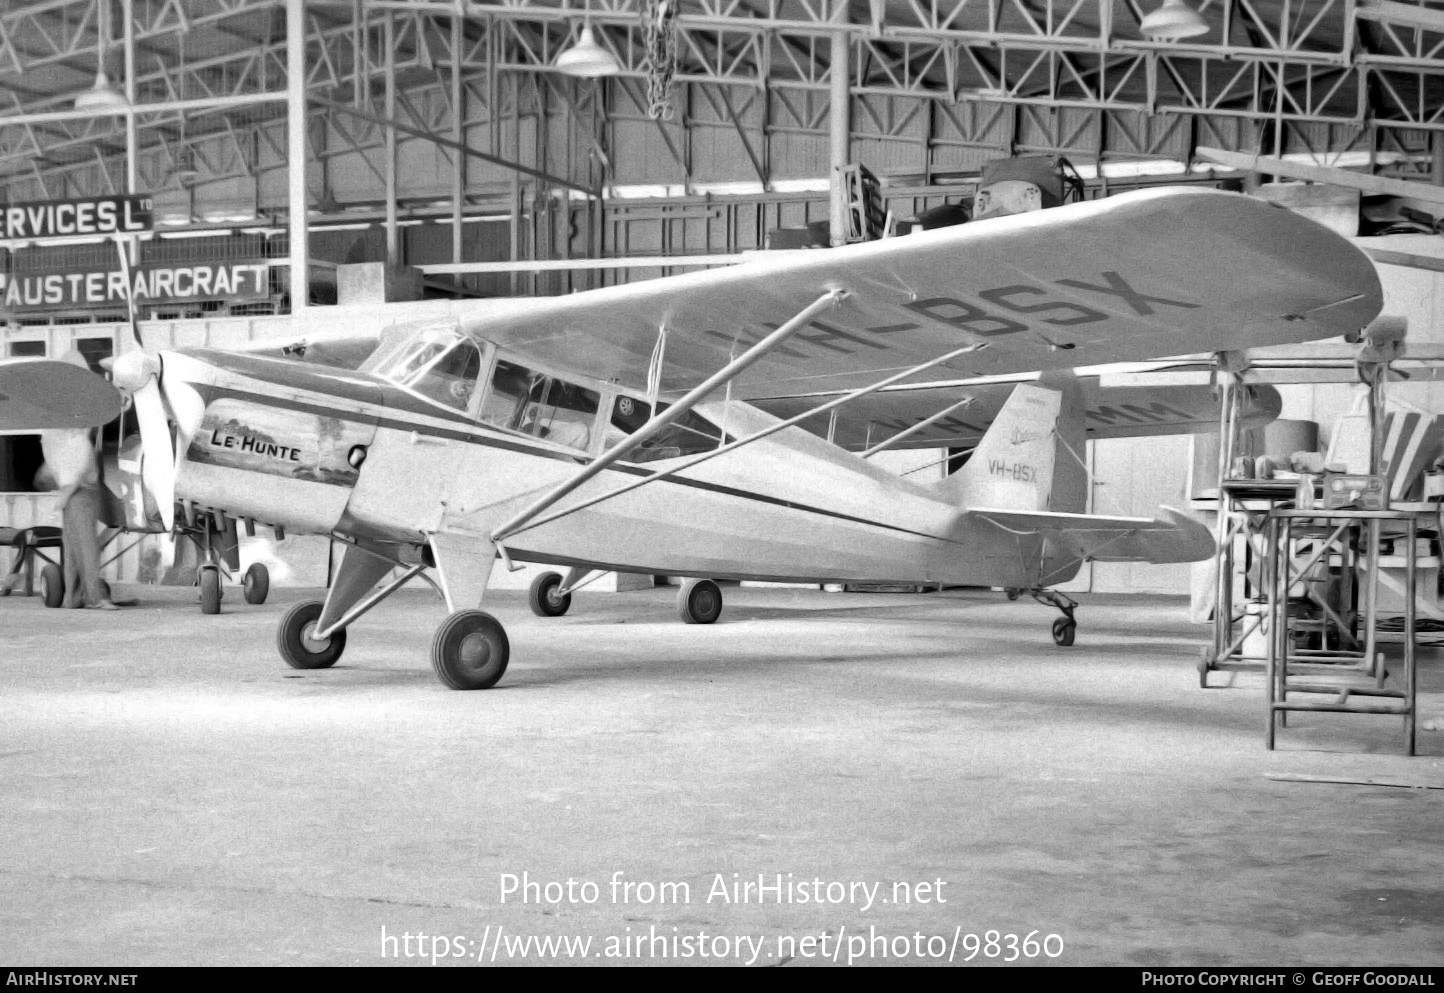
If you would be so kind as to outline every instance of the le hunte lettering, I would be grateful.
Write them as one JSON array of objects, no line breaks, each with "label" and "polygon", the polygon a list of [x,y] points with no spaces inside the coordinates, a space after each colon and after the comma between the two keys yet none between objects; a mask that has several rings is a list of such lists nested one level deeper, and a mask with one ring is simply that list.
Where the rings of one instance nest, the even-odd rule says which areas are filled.
[{"label": "le hunte lettering", "polygon": [[300,450],[294,447],[284,445],[248,434],[235,434],[213,429],[210,443],[212,447],[236,450],[295,462],[299,462],[301,458]]}]

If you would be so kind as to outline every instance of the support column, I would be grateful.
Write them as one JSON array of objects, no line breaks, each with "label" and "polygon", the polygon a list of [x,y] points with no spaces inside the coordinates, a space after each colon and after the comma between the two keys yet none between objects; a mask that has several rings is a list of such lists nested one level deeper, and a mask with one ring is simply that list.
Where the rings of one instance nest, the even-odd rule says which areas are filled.
[{"label": "support column", "polygon": [[[125,78],[125,95],[129,108],[126,115],[126,192],[131,195],[139,193],[138,152],[138,124],[134,108],[137,100],[133,0],[122,0],[123,33],[124,43],[123,53]],[[139,263],[139,247],[136,237],[127,238],[130,261],[133,266]]]},{"label": "support column", "polygon": [[[522,238],[521,226],[523,217],[522,188],[519,171],[510,170],[510,203],[511,207],[509,257],[512,262],[520,261]],[[510,139],[510,155],[513,162],[521,162],[520,133],[521,115],[520,110],[521,88],[519,76],[514,73],[509,75],[512,112],[512,127]],[[518,296],[520,292],[520,273],[513,271],[510,275],[510,296]]]},{"label": "support column", "polygon": [[[386,259],[388,266],[395,267],[401,265],[397,200],[397,136],[395,127],[388,125],[384,128],[385,142],[385,211]],[[385,118],[389,121],[395,121],[396,90],[395,68],[395,16],[393,11],[387,10],[384,16]]]},{"label": "support column", "polygon": [[[459,149],[465,145],[465,139],[461,50],[463,45],[462,16],[459,11],[452,14],[451,29],[452,68],[451,77],[451,98],[453,121],[453,140],[458,147],[455,154],[452,181],[452,254],[454,263],[462,262],[463,211],[466,155]],[[457,282],[463,282],[465,277],[457,275]]]},{"label": "support column", "polygon": [[287,87],[289,217],[291,314],[300,314],[307,308],[309,296],[307,194],[306,183],[307,150],[306,145],[307,123],[305,93],[306,89],[304,0],[286,0],[287,30]]},{"label": "support column", "polygon": [[[842,170],[850,160],[850,36],[844,31],[838,30],[831,35],[830,88],[830,240],[833,247],[845,244],[847,235],[847,199]],[[846,2],[839,2],[835,20],[845,24],[847,17]]]}]

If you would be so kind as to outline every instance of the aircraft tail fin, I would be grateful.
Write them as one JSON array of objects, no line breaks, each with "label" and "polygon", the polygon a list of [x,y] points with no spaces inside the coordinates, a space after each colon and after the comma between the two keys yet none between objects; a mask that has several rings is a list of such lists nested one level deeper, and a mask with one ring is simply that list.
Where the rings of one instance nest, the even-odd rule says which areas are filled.
[{"label": "aircraft tail fin", "polygon": [[949,501],[966,508],[982,507],[1023,511],[1083,512],[1087,502],[1087,474],[1083,463],[1085,431],[1082,392],[1072,372],[1043,374],[1038,383],[1017,386],[963,467],[938,485]]}]

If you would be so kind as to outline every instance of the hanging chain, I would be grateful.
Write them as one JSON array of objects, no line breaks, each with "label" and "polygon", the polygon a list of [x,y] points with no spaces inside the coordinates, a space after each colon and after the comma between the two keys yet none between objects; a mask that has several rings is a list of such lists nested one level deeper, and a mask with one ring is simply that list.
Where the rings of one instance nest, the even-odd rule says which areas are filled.
[{"label": "hanging chain", "polygon": [[669,92],[678,62],[675,28],[678,0],[644,0],[641,8],[644,36],[644,66],[647,76],[648,116],[652,119],[672,119],[674,110]]}]

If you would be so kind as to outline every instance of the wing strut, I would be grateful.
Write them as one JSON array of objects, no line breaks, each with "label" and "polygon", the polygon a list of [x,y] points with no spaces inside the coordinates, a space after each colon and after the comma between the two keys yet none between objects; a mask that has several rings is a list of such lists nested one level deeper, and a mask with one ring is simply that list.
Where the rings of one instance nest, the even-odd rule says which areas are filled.
[{"label": "wing strut", "polygon": [[663,428],[689,411],[722,384],[730,381],[772,350],[809,324],[814,317],[841,301],[848,294],[842,288],[832,288],[822,295],[792,318],[725,366],[664,411],[657,413],[634,433],[608,450],[570,479],[559,485],[492,532],[491,540],[499,544],[516,533],[529,521],[617,461],[623,453],[657,434]]},{"label": "wing strut", "polygon": [[515,528],[512,534],[553,521],[694,466],[725,453],[742,447],[829,410],[834,410],[846,403],[882,389],[894,383],[960,356],[986,347],[986,343],[974,343],[954,350],[897,373],[869,386],[861,387],[828,402],[712,450],[700,453],[686,461],[658,471],[617,488],[590,498],[540,519],[531,520]]},{"label": "wing strut", "polygon": [[862,458],[868,458],[877,453],[893,446],[902,440],[928,427],[957,410],[972,404],[975,399],[969,396],[950,405],[917,423],[875,445],[860,453]]}]

